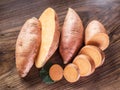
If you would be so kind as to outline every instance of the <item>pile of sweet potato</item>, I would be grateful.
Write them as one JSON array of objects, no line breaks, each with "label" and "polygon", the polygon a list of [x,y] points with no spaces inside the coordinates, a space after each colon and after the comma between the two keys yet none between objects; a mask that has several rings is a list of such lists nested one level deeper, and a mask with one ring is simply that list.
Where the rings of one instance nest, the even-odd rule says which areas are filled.
[{"label": "pile of sweet potato", "polygon": [[[42,14],[39,19],[38,19],[34,17],[26,21],[21,30],[17,39],[16,46],[16,66],[20,76],[24,77],[27,75],[34,63],[37,68],[39,68],[43,67],[53,54],[54,54],[58,47],[59,47],[59,51],[62,57],[64,65],[65,64],[67,64],[64,69],[59,65],[58,64],[54,64],[49,70],[49,74],[52,80],[55,81],[61,80],[63,76],[69,82],[74,82],[78,81],[80,77],[83,77],[91,75],[95,70],[96,68],[100,67],[103,63],[105,59],[105,55],[103,51],[104,50],[108,47],[109,43],[109,37],[104,27],[99,21],[95,20],[91,21],[87,26],[85,30],[84,29],[82,21],[79,16],[73,9],[69,8],[66,16],[64,22],[61,32],[60,33],[59,22],[58,17],[54,9],[50,8],[47,8]],[[82,45],[86,44],[85,45],[85,46]]]}]

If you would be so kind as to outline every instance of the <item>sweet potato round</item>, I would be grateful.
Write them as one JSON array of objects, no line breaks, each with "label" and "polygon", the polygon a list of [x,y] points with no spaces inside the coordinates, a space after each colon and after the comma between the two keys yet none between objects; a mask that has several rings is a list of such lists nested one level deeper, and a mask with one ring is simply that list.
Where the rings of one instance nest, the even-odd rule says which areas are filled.
[{"label": "sweet potato round", "polygon": [[77,65],[78,68],[80,73],[80,76],[83,77],[91,75],[95,70],[95,64],[93,60],[92,61],[92,57],[91,59],[88,55],[83,54],[79,54],[81,55],[76,56],[74,60],[73,61],[74,64]]},{"label": "sweet potato round", "polygon": [[105,59],[105,55],[103,51],[99,48],[95,46],[91,45],[86,45],[88,46],[84,46],[79,53],[79,54],[83,54],[87,55],[92,58],[95,64],[95,68],[100,67],[103,63]]},{"label": "sweet potato round", "polygon": [[49,72],[49,74],[52,80],[54,81],[58,81],[62,79],[63,75],[63,69],[60,65],[56,64],[55,64],[51,66]]},{"label": "sweet potato round", "polygon": [[78,68],[75,64],[71,63],[67,65],[64,69],[64,77],[68,82],[72,83],[78,81],[80,77],[80,74]]}]

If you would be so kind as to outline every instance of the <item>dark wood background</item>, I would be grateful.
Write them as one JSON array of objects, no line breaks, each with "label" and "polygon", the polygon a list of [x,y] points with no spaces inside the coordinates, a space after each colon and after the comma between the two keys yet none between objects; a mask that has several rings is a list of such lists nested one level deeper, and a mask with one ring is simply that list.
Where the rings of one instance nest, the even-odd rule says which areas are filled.
[{"label": "dark wood background", "polygon": [[[0,90],[54,90],[105,90],[120,90],[120,0],[0,0]],[[60,22],[60,26],[62,26],[68,7],[70,7],[74,9],[79,15],[83,21],[84,27],[88,24],[91,20],[96,19],[103,23],[105,27],[106,28],[110,38],[110,43],[109,47],[105,51],[106,55],[106,59],[104,64],[94,72],[91,76],[83,78],[81,78],[78,82],[71,84],[69,83],[64,79],[60,81],[50,85],[43,83],[39,77],[38,73],[39,73],[37,69],[33,66],[33,67],[29,74],[25,79],[21,79],[18,75],[16,70],[15,61],[15,45],[18,34],[21,28],[21,27],[26,20],[34,16],[38,18],[40,15],[47,7],[51,7],[55,9],[59,17]],[[57,62],[57,61],[61,61],[61,58],[57,50],[56,52],[52,57],[51,59]]]}]

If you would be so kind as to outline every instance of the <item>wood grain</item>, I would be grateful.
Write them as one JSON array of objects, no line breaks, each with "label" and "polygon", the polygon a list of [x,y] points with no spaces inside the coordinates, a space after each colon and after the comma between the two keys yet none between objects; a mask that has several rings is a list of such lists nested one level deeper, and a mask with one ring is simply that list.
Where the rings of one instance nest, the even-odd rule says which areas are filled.
[{"label": "wood grain", "polygon": [[[120,90],[120,0],[0,0],[0,90],[54,90],[104,90]],[[26,20],[34,16],[38,18],[44,9],[48,8],[46,7],[51,7],[55,9],[58,14],[60,23],[60,26],[62,26],[68,7],[70,7],[74,9],[79,15],[82,19],[85,27],[91,20],[96,19],[103,23],[105,26],[110,37],[110,43],[109,48],[105,51],[106,55],[106,59],[104,65],[99,68],[95,71],[95,73],[88,77],[82,78],[77,82],[72,84],[69,83],[65,80],[64,79],[60,81],[50,85],[45,85],[47,84],[43,83],[39,77],[39,70],[37,70],[33,65],[33,67],[28,76],[24,79],[22,79],[18,76],[15,65],[15,45],[17,37],[21,28],[21,27],[25,21]],[[61,62],[62,60],[60,56],[58,51],[56,51],[56,53],[52,56],[51,60],[55,61],[57,64],[57,60]]]}]

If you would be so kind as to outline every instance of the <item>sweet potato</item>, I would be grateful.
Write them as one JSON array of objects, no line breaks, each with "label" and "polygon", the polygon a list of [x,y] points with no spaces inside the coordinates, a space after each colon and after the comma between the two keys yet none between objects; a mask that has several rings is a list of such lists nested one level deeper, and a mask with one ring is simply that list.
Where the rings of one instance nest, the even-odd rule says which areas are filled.
[{"label": "sweet potato", "polygon": [[85,44],[88,45],[94,45],[98,47],[103,50],[104,50],[108,47],[109,43],[109,37],[104,27],[99,21],[95,20],[92,21],[88,24],[86,29],[85,32]]},{"label": "sweet potato", "polygon": [[64,69],[64,77],[68,82],[72,83],[78,81],[80,77],[80,74],[78,68],[75,64],[71,63],[67,65]]},{"label": "sweet potato", "polygon": [[60,46],[59,50],[64,62],[64,64],[66,64],[72,60],[78,52],[83,43],[83,27],[82,22],[79,16],[73,9],[69,8],[64,22],[62,30],[61,38],[60,42]]},{"label": "sweet potato", "polygon": [[86,45],[88,46],[84,46],[79,53],[79,54],[83,54],[87,55],[92,58],[95,64],[95,68],[100,67],[103,63],[105,59],[105,55],[103,51],[99,48],[95,46],[91,45]]},{"label": "sweet potato", "polygon": [[56,64],[55,64],[51,66],[49,71],[49,75],[53,81],[58,81],[62,79],[63,75],[63,69],[60,65]]},{"label": "sweet potato", "polygon": [[38,56],[35,62],[36,67],[39,68],[43,67],[45,64],[50,58],[54,53],[58,47],[60,34],[59,29],[59,24],[57,15],[55,11],[51,8],[47,8],[42,14],[39,19],[41,23],[42,27],[42,36],[41,45],[40,47]]},{"label": "sweet potato", "polygon": [[41,35],[41,26],[39,20],[34,17],[26,21],[21,30],[17,39],[16,46],[16,63],[17,71],[18,71],[20,76],[23,77],[25,77],[33,65],[35,60],[35,58],[38,52],[40,44],[41,38],[40,33]]},{"label": "sweet potato", "polygon": [[88,76],[94,72],[95,70],[95,64],[93,60],[88,56],[83,54],[79,54],[81,55],[76,56],[74,60],[73,61],[74,64],[77,65],[78,69],[79,68],[80,75],[81,77]]}]

